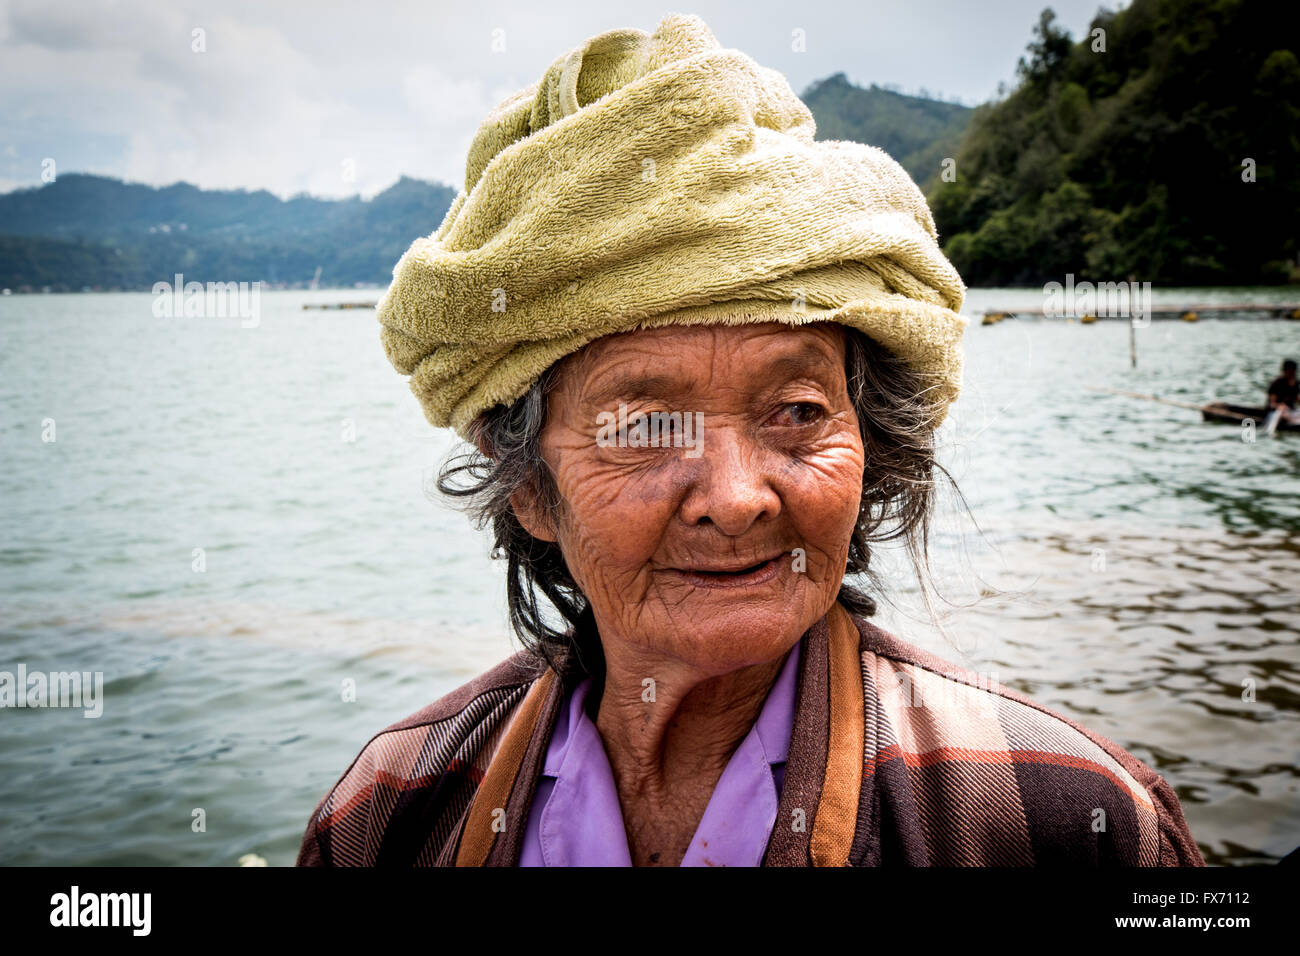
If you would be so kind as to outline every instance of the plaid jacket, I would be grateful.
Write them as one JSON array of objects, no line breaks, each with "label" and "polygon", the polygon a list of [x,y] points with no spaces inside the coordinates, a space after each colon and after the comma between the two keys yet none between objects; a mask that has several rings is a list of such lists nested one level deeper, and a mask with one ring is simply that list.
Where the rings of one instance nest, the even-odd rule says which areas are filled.
[{"label": "plaid jacket", "polygon": [[[1173,790],[1165,780],[1121,747],[1019,694],[904,643],[837,604],[804,635],[794,727],[778,811],[763,866],[977,865],[1204,866]],[[311,815],[296,864],[304,866],[517,865],[529,809],[564,692],[560,678],[522,651],[476,679],[373,737]]]}]

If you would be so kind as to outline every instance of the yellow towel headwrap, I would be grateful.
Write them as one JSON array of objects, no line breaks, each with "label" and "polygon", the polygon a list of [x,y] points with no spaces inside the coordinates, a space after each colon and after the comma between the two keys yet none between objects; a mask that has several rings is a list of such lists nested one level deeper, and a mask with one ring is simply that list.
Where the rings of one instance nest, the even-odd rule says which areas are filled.
[{"label": "yellow towel headwrap", "polygon": [[552,363],[604,335],[667,324],[836,321],[859,329],[924,373],[939,424],[960,388],[964,285],[937,245],[933,218],[919,189],[901,167],[880,149],[846,141],[814,142],[814,118],[781,74],[720,45],[701,18],[676,14],[665,17],[653,34],[621,29],[598,35],[555,61],[539,81],[502,102],[482,123],[469,150],[465,184],[433,236],[416,240],[395,267],[393,281],[378,307],[382,343],[394,368],[406,375],[430,422],[469,438],[468,425],[482,410],[520,398]]}]

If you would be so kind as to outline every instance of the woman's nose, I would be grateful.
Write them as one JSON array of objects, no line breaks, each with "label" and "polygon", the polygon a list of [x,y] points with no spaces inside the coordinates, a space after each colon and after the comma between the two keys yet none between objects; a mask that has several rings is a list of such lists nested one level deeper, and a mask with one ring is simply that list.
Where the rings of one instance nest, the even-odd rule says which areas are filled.
[{"label": "woman's nose", "polygon": [[702,451],[692,467],[693,479],[681,507],[682,518],[688,524],[711,523],[728,536],[742,536],[757,520],[776,517],[781,507],[781,499],[773,483],[773,469],[776,464],[771,452],[739,429],[727,427],[709,427],[707,420],[702,430]]}]

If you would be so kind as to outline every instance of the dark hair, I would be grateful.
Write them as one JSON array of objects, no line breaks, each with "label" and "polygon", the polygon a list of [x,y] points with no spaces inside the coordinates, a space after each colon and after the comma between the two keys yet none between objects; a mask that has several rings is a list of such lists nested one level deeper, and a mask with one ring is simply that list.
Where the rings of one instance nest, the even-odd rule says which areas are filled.
[{"label": "dark hair", "polygon": [[1285,359],[1282,364],[1282,372],[1293,372],[1297,370],[1297,364],[1295,360],[1291,359]]},{"label": "dark hair", "polygon": [[[591,607],[570,574],[558,544],[536,540],[520,524],[509,501],[513,492],[529,488],[547,511],[560,512],[564,504],[539,448],[548,395],[556,383],[561,362],[554,365],[514,404],[496,406],[477,417],[469,428],[475,444],[444,463],[435,482],[439,493],[467,501],[465,508],[479,529],[491,524],[493,533],[492,557],[507,559],[507,597],[511,626],[523,645],[562,675],[602,673],[604,661]],[[837,599],[854,613],[870,617],[878,607],[868,590],[848,583],[849,576],[863,576],[871,590],[880,591],[880,580],[870,564],[873,544],[898,539],[904,542],[928,603],[929,595],[928,537],[938,474],[955,487],[950,474],[934,459],[935,408],[922,375],[857,329],[843,326],[846,334],[846,375],[848,390],[859,421],[866,461],[859,520],[852,533],[846,571]],[[560,630],[546,622],[539,598],[546,598],[568,626]],[[472,479],[465,487],[453,483],[461,475]]]}]

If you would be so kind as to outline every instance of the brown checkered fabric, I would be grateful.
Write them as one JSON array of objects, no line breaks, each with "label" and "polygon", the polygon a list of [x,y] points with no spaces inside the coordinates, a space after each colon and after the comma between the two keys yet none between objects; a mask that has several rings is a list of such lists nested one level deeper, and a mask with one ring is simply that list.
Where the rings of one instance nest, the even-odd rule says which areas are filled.
[{"label": "brown checkered fabric", "polygon": [[[1173,790],[1162,777],[1117,745],[1017,693],[911,646],[836,605],[804,635],[795,719],[784,785],[763,865],[938,866],[1204,866]],[[311,815],[298,858],[298,866],[517,865],[532,795],[566,687],[524,651],[373,738]]]}]

